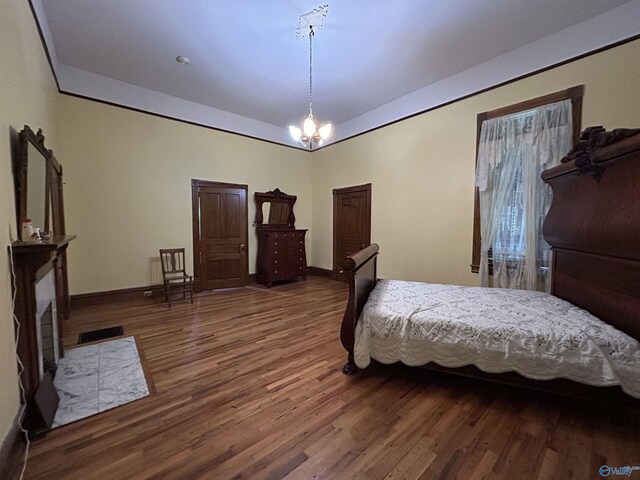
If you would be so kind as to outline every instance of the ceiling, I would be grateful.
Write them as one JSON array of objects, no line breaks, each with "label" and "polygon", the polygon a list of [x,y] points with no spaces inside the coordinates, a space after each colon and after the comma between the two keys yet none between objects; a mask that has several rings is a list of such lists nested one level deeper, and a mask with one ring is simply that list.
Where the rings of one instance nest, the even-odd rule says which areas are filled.
[{"label": "ceiling", "polygon": [[[308,112],[308,38],[295,38],[299,16],[324,3],[317,0],[31,0],[62,91],[148,111],[278,143],[295,146],[287,132],[288,124],[299,124]],[[314,38],[314,113],[319,122],[332,121],[337,141],[635,35],[640,34],[640,1],[606,0],[341,0],[330,3],[328,16]],[[187,56],[192,63],[182,66],[175,61],[178,55]]]}]

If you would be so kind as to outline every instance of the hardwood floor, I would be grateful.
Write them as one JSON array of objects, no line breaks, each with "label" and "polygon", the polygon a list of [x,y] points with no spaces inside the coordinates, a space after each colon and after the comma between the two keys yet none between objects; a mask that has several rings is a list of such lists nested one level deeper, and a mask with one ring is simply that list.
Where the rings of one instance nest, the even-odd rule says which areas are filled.
[{"label": "hardwood floor", "polygon": [[557,397],[404,367],[375,365],[349,378],[340,372],[346,356],[339,342],[339,328],[347,293],[346,284],[314,276],[305,282],[213,292],[194,296],[194,304],[176,303],[170,310],[159,300],[139,300],[75,310],[65,325],[65,345],[73,346],[79,332],[123,324],[126,335],[136,335],[153,393],[149,397],[57,429],[33,442],[25,478],[34,479],[322,479],[445,479],[576,479],[599,478],[600,465],[640,465],[640,416],[637,411],[608,409]]}]

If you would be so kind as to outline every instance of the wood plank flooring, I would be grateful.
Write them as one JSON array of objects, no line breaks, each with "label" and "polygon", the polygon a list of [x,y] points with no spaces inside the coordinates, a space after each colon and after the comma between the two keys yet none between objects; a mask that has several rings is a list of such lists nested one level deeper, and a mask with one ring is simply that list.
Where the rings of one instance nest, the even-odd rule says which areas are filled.
[{"label": "wood plank flooring", "polygon": [[136,335],[153,393],[148,397],[53,431],[33,442],[25,478],[32,479],[404,479],[596,479],[600,465],[640,465],[640,416],[637,411],[599,407],[558,397],[399,366],[375,365],[349,378],[340,372],[346,356],[339,342],[339,328],[347,293],[345,284],[314,276],[306,280],[267,288],[255,287],[198,294],[193,303],[177,303],[170,309],[158,299],[131,301],[75,310],[65,326],[65,345],[73,347],[79,332],[123,324],[126,335]]}]

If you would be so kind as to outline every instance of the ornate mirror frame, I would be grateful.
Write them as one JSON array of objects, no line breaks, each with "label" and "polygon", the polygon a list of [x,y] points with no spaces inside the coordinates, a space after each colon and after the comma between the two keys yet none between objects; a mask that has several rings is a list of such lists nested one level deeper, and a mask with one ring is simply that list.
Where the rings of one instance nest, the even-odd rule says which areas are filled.
[{"label": "ornate mirror frame", "polygon": [[[293,208],[298,196],[293,195],[289,195],[276,188],[272,191],[268,192],[255,192],[254,197],[256,205],[256,214],[255,221],[256,229],[295,229],[295,217]],[[288,215],[285,223],[271,224],[269,223],[269,219],[267,219],[267,223],[264,223],[263,206],[264,203],[279,204],[284,204],[288,205]]]},{"label": "ornate mirror frame", "polygon": [[16,195],[16,208],[18,236],[19,239],[22,221],[30,215],[31,208],[28,204],[29,182],[29,162],[39,161],[30,157],[30,149],[33,153],[32,147],[42,156],[45,163],[45,183],[44,187],[45,193],[44,205],[40,207],[44,209],[44,225],[34,225],[46,233],[52,230],[55,236],[66,235],[65,228],[62,185],[62,168],[51,150],[46,148],[44,143],[45,137],[40,128],[36,134],[29,126],[25,125],[19,136],[19,154],[15,179]]}]

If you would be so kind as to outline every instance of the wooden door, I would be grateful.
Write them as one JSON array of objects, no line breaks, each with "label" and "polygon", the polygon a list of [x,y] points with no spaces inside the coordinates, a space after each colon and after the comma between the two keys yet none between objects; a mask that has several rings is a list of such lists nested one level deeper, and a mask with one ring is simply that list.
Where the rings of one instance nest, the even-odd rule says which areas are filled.
[{"label": "wooden door", "polygon": [[247,186],[197,180],[192,180],[194,251],[194,274],[196,291],[245,286],[248,282],[248,257]]},{"label": "wooden door", "polygon": [[333,190],[334,206],[334,226],[333,241],[334,245],[333,266],[335,275],[341,270],[341,265],[344,258],[369,245],[371,240],[371,184],[366,184]]}]

